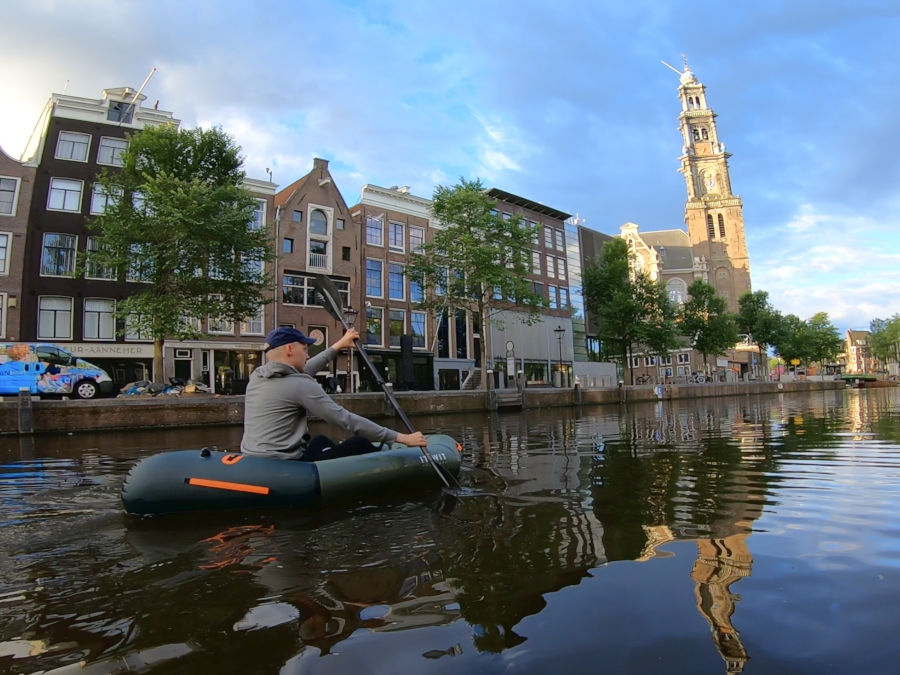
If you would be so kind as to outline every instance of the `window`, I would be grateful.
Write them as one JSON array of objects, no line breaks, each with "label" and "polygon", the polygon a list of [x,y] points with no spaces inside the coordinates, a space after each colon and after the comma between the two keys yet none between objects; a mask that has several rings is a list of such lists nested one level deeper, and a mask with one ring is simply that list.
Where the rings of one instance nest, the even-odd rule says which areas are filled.
[{"label": "window", "polygon": [[252,231],[257,231],[262,229],[265,219],[265,212],[266,204],[265,200],[257,200],[257,204],[252,215],[251,220],[247,228]]},{"label": "window", "polygon": [[86,257],[85,278],[90,279],[113,280],[117,278],[115,271],[112,267],[100,265],[92,261],[92,252],[96,252],[100,250],[101,241],[100,237],[94,236],[88,236],[86,244]]},{"label": "window", "polygon": [[315,292],[313,287],[311,278],[297,275],[286,274],[283,276],[282,295],[282,299],[285,304],[303,305],[305,306],[316,305],[315,298]]},{"label": "window", "polygon": [[687,294],[687,286],[685,281],[681,279],[676,278],[674,279],[670,279],[666,284],[666,288],[669,300],[674,304],[679,306],[684,304]]},{"label": "window", "polygon": [[410,251],[414,253],[421,253],[425,242],[425,229],[418,227],[410,226],[409,231],[409,237]]},{"label": "window", "polygon": [[328,236],[328,223],[326,215],[321,209],[313,209],[310,216],[309,230],[310,234],[324,236]]},{"label": "window", "polygon": [[366,310],[366,326],[365,343],[372,345],[382,345],[382,332],[383,310],[380,308],[368,307]]},{"label": "window", "polygon": [[424,294],[422,284],[410,278],[409,283],[409,298],[411,302],[424,302]]},{"label": "window", "polygon": [[677,356],[677,362],[680,364],[686,364],[690,363],[690,353],[679,353]]},{"label": "window", "polygon": [[426,325],[426,312],[414,311],[411,314],[411,323],[412,343],[414,348],[426,348],[426,343],[425,327]]},{"label": "window", "polygon": [[540,282],[534,282],[534,293],[540,298],[544,298],[544,284]]},{"label": "window", "polygon": [[366,295],[373,297],[383,297],[382,278],[382,271],[383,265],[382,261],[366,259]]},{"label": "window", "polygon": [[[9,255],[10,251],[11,235],[10,233],[0,233],[0,275],[9,275],[9,262],[10,258]],[[2,324],[0,324],[0,329],[2,329]]]},{"label": "window", "polygon": [[97,163],[105,165],[120,166],[124,166],[122,155],[128,144],[126,140],[118,138],[105,137],[101,137],[98,152]]},{"label": "window", "polygon": [[397,252],[405,252],[405,226],[400,223],[389,222],[389,250]]},{"label": "window", "polygon": [[553,249],[553,229],[545,225],[544,228],[544,242],[545,248],[549,249]]},{"label": "window", "polygon": [[18,180],[14,178],[4,177],[0,177],[0,215],[14,215],[16,209]]},{"label": "window", "polygon": [[554,229],[555,242],[555,246],[557,250],[561,251],[565,251],[564,234],[563,230],[559,229]]},{"label": "window", "polygon": [[263,324],[264,320],[263,315],[264,313],[262,305],[260,307],[255,315],[242,321],[240,325],[240,330],[242,334],[249,335],[260,335],[264,334],[264,329]]},{"label": "window", "polygon": [[547,266],[547,276],[551,278],[556,278],[555,267],[555,258],[552,256],[547,256],[546,260]]},{"label": "window", "polygon": [[632,357],[632,360],[631,365],[633,368],[641,366],[640,365],[640,357]]},{"label": "window", "polygon": [[647,366],[656,366],[657,364],[657,357],[655,356],[652,356],[648,357],[644,357],[644,365]]},{"label": "window", "polygon": [[284,253],[293,253],[293,248],[294,240],[291,238],[283,238],[283,245],[282,249]]},{"label": "window", "polygon": [[406,316],[404,310],[390,310],[389,315],[389,347],[400,347],[401,336],[405,333]]},{"label": "window", "polygon": [[93,188],[90,207],[90,214],[97,215],[104,214],[109,205],[114,205],[121,196],[122,192],[108,193],[101,184],[95,184]]},{"label": "window", "polygon": [[558,287],[554,285],[548,285],[549,303],[549,308],[554,309],[558,308]]},{"label": "window", "polygon": [[74,275],[76,254],[76,236],[54,233],[44,233],[41,263],[41,276],[65,276],[69,277]]},{"label": "window", "polygon": [[389,298],[393,300],[405,300],[404,270],[403,265],[392,263],[389,266]]},{"label": "window", "polygon": [[672,358],[671,354],[666,356],[662,357],[661,356],[659,361],[660,365],[667,366],[671,366],[672,364]]},{"label": "window", "polygon": [[[129,252],[129,262],[126,271],[126,281],[131,282],[147,282],[151,281],[153,269],[152,259],[149,258],[147,245],[143,244],[131,244]],[[210,273],[211,277],[213,273],[211,269]]]},{"label": "window", "polygon": [[[124,336],[126,341],[148,341],[153,339],[148,327],[144,325],[141,320],[141,316],[132,314],[125,317],[125,331]],[[195,320],[191,321],[186,319],[185,323],[194,327],[199,333],[200,329],[200,324],[199,320]]]},{"label": "window", "polygon": [[62,131],[59,134],[54,158],[59,159],[83,162],[87,161],[90,142],[90,136],[86,134]]},{"label": "window", "polygon": [[342,249],[342,260],[346,261],[350,261],[351,257],[351,248],[348,246],[343,246]]},{"label": "window", "polygon": [[298,210],[294,210],[292,214],[292,221],[296,223],[301,223],[303,214],[302,211]]},{"label": "window", "polygon": [[76,212],[80,210],[83,181],[60,178],[51,178],[50,185],[47,208],[53,210]]},{"label": "window", "polygon": [[561,258],[557,258],[557,275],[559,279],[566,279],[566,262],[565,258],[559,257]]},{"label": "window", "polygon": [[379,218],[367,217],[366,222],[366,243],[370,245],[379,246],[383,246],[383,217],[377,217]]},{"label": "window", "polygon": [[337,218],[339,219],[336,219],[336,229],[339,230],[344,230],[345,228],[345,220],[341,218]]},{"label": "window", "polygon": [[313,268],[328,269],[328,242],[314,239],[309,239],[309,267]]},{"label": "window", "polygon": [[726,235],[725,232],[725,228],[724,217],[720,212],[717,217],[718,222],[719,236],[722,239],[724,239]]},{"label": "window", "polygon": [[449,280],[449,271],[445,268],[439,268],[437,272],[434,291],[435,295],[439,295],[442,296],[447,294]]},{"label": "window", "polygon": [[[234,332],[234,326],[233,322],[225,317],[220,317],[208,316],[208,333],[233,334]],[[221,300],[223,296],[213,296],[214,299]]]},{"label": "window", "polygon": [[111,101],[108,108],[107,119],[110,121],[126,123],[131,123],[133,118],[134,108],[133,103]]},{"label": "window", "polygon": [[85,340],[115,340],[115,301],[110,299],[84,298],[84,320],[83,335]]},{"label": "window", "polygon": [[715,239],[715,232],[712,214],[708,214],[706,219],[707,221],[707,233],[709,239]]},{"label": "window", "polygon": [[540,240],[540,228],[537,222],[532,221],[528,221],[528,225],[532,231],[532,242],[534,245],[538,245]]},{"label": "window", "polygon": [[560,299],[560,309],[570,309],[569,296],[569,291],[567,288],[559,287]]},{"label": "window", "polygon": [[541,255],[538,251],[532,251],[532,272],[535,274],[541,274],[542,270],[542,266]]},{"label": "window", "polygon": [[72,297],[44,296],[39,298],[38,339],[72,339],[72,313],[73,301]]}]

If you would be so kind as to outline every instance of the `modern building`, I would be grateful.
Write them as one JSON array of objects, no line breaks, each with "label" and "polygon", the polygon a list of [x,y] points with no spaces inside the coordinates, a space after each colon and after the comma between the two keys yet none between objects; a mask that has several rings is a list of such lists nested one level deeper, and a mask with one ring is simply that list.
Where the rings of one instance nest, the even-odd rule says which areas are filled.
[{"label": "modern building", "polygon": [[0,149],[0,339],[15,340],[20,339],[20,318],[22,303],[23,265],[29,213],[36,170],[33,164],[18,162]]}]

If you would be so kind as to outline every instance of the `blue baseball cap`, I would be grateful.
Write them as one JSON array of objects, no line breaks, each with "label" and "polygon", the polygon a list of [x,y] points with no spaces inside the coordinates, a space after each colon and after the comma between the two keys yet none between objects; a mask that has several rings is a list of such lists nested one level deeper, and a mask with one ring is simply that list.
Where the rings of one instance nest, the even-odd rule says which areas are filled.
[{"label": "blue baseball cap", "polygon": [[272,331],[267,335],[264,349],[267,353],[270,350],[290,343],[297,342],[309,345],[314,344],[316,340],[306,335],[302,332],[296,329],[288,327],[278,327]]}]

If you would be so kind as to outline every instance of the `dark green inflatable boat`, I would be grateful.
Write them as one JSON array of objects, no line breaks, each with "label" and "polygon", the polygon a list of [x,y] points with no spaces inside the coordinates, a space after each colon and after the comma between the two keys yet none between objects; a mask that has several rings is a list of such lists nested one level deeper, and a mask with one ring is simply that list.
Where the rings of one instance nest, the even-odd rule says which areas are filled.
[{"label": "dark green inflatable boat", "polygon": [[[406,483],[440,486],[440,479],[419,448],[395,444],[388,449],[367,454],[316,462],[306,462],[264,458],[241,454],[212,451],[208,449],[165,452],[146,458],[134,466],[127,475],[122,488],[122,499],[127,513],[139,515],[151,515],[200,510],[287,507],[315,507],[357,495],[393,491]],[[448,435],[428,435],[428,449],[434,461],[454,476],[458,475],[460,464],[460,446]]]}]

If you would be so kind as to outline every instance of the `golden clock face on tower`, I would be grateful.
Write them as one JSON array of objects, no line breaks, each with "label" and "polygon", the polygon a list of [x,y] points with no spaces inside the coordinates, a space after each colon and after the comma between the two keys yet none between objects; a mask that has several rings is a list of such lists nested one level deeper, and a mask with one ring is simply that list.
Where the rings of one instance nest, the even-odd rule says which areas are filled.
[{"label": "golden clock face on tower", "polygon": [[702,156],[710,154],[710,144],[707,142],[701,142],[699,143],[695,143],[695,150],[697,154]]}]

